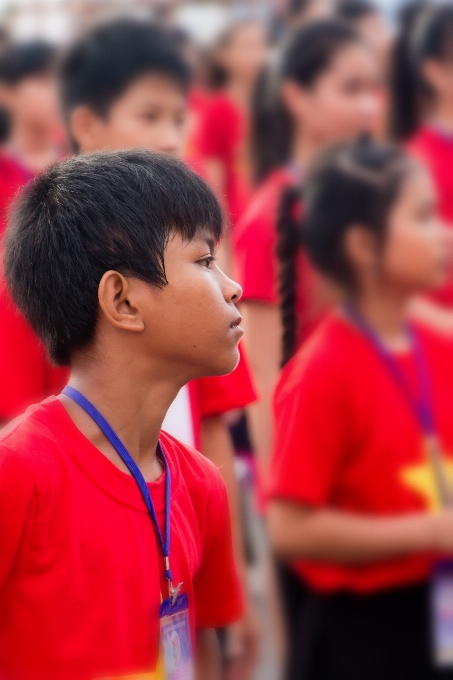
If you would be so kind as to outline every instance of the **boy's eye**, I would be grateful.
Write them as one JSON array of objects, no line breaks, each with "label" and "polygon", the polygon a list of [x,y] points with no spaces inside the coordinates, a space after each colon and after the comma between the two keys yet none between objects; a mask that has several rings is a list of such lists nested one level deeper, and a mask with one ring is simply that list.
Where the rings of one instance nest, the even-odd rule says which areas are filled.
[{"label": "boy's eye", "polygon": [[212,264],[215,260],[216,259],[212,256],[208,256],[210,257],[203,258],[203,259],[198,262],[208,269],[210,269]]}]

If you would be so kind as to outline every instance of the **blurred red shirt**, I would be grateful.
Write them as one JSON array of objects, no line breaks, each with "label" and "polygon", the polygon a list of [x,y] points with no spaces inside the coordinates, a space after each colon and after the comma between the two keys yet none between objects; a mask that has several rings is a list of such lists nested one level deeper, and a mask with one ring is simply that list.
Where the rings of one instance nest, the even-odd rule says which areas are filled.
[{"label": "blurred red shirt", "polygon": [[[282,499],[316,508],[326,508],[373,517],[388,517],[439,509],[439,499],[422,430],[401,390],[368,339],[346,320],[332,313],[283,370],[275,395],[275,450],[271,467],[269,495],[274,499]],[[294,562],[293,567],[313,589],[323,592],[346,590],[365,593],[429,579],[434,555],[416,554],[402,557],[358,565],[300,560]],[[422,327],[416,327],[430,373],[434,417],[449,476],[453,480],[453,361],[453,342]],[[416,395],[418,387],[417,371],[412,351],[395,354],[395,358]]]},{"label": "blurred red shirt", "polygon": [[249,121],[246,112],[238,106],[228,94],[224,92],[215,93],[205,102],[200,118],[198,133],[198,138],[195,143],[202,158],[220,160],[225,171],[226,191],[226,202],[233,227],[245,209],[251,194],[246,148],[248,136]]},{"label": "blurred red shirt", "polygon": [[9,207],[17,192],[32,176],[29,172],[22,167],[15,159],[8,155],[0,152],[0,240],[2,236],[7,222],[7,214]]}]

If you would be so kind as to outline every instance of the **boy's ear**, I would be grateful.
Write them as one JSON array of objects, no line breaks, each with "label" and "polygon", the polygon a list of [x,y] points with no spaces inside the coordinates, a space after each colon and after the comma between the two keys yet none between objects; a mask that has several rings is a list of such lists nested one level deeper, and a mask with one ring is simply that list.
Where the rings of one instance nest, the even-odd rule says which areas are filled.
[{"label": "boy's ear", "polygon": [[134,294],[132,281],[116,271],[110,270],[105,272],[99,284],[98,291],[98,301],[103,314],[106,320],[115,327],[130,331],[141,332],[145,329],[144,321],[139,310],[134,304]]},{"label": "boy's ear", "polygon": [[103,147],[102,136],[103,122],[98,115],[87,106],[81,105],[75,108],[70,114],[69,119],[69,135],[76,143],[81,152],[87,152],[96,151]]}]

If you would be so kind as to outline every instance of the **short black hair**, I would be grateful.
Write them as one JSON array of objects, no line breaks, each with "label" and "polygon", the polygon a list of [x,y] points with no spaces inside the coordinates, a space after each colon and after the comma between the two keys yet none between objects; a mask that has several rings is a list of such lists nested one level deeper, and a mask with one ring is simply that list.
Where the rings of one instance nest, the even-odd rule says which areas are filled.
[{"label": "short black hair", "polygon": [[134,19],[118,19],[97,27],[84,35],[72,46],[63,58],[60,69],[60,87],[62,106],[66,118],[77,105],[87,105],[99,116],[106,118],[113,104],[124,92],[133,81],[144,74],[153,72],[163,74],[171,78],[186,92],[190,85],[190,69],[170,33],[150,22]]},{"label": "short black hair", "polygon": [[212,191],[204,181],[180,161],[161,154],[138,151],[123,151],[77,156],[55,165],[29,183],[17,200],[12,212],[5,239],[4,265],[7,285],[16,304],[45,346],[51,359],[59,365],[69,364],[72,352],[88,346],[94,338],[98,312],[98,287],[103,274],[111,269],[162,288],[167,284],[164,265],[164,254],[169,238],[177,231],[184,239],[191,240],[199,230],[206,228],[216,242],[220,238],[223,222],[221,209]]},{"label": "short black hair", "polygon": [[25,78],[52,72],[56,66],[57,50],[53,45],[44,41],[38,40],[22,43],[14,43],[7,47],[1,52],[0,61],[0,82],[9,85],[15,85]]}]

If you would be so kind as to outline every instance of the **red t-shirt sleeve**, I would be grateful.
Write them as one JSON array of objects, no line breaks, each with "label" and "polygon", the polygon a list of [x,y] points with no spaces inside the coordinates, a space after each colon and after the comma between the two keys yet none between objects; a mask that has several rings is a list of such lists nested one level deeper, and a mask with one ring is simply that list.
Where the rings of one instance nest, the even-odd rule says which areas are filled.
[{"label": "red t-shirt sleeve", "polygon": [[262,212],[257,212],[248,219],[246,214],[238,226],[234,257],[238,280],[242,287],[242,302],[249,301],[265,302],[272,305],[278,305],[278,269],[276,252],[277,240],[275,220],[275,215]]},{"label": "red t-shirt sleeve", "polygon": [[193,581],[195,604],[196,626],[202,628],[222,627],[233,622],[241,617],[243,608],[243,599],[241,586],[234,561],[229,508],[225,486],[218,470],[212,467],[212,481],[206,511],[206,526],[201,565]]},{"label": "red t-shirt sleeve", "polygon": [[0,578],[0,588],[1,588],[11,569],[21,544],[27,539],[25,528],[27,517],[34,513],[34,483],[31,475],[27,468],[18,456],[0,446]]},{"label": "red t-shirt sleeve", "polygon": [[196,381],[198,390],[199,400],[199,413],[201,418],[221,415],[237,408],[242,408],[256,400],[257,396],[244,350],[240,347],[240,356],[238,365],[234,371],[228,375],[224,376],[202,378]]},{"label": "red t-shirt sleeve", "polygon": [[0,420],[8,420],[17,416],[30,405],[41,401],[48,396],[59,393],[67,381],[69,372],[68,368],[53,367],[47,359],[45,349],[14,305],[3,283],[0,279]]},{"label": "red t-shirt sleeve", "polygon": [[287,499],[309,505],[324,506],[328,504],[341,467],[345,449],[347,414],[344,399],[345,391],[341,381],[334,375],[323,357],[301,370],[297,363],[301,358],[296,354],[295,360],[287,366],[283,372],[277,389],[274,408],[275,414],[275,444],[271,467],[269,490],[270,497]]},{"label": "red t-shirt sleeve", "polygon": [[227,162],[233,158],[235,150],[235,141],[237,134],[237,122],[231,108],[224,99],[213,99],[204,109],[200,118],[198,138],[198,147],[199,151],[203,156],[217,158]]}]

